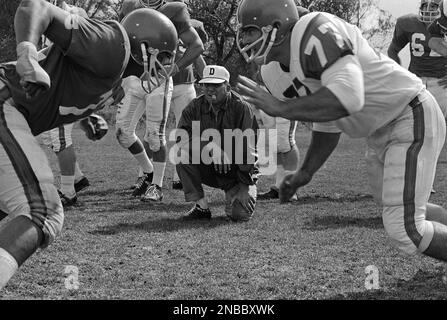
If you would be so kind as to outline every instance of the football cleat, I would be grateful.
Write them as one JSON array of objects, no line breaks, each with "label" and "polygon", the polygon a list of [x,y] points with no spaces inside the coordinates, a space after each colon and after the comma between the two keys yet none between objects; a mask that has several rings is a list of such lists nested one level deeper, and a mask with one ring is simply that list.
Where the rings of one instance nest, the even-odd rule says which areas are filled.
[{"label": "football cleat", "polygon": [[202,209],[197,203],[192,209],[188,211],[187,215],[183,217],[183,220],[207,220],[211,219],[211,212],[209,208],[205,209]]},{"label": "football cleat", "polygon": [[90,186],[89,181],[84,175],[79,181],[74,183],[75,192],[77,193],[83,190],[89,186]]},{"label": "football cleat", "polygon": [[145,194],[141,197],[141,201],[146,201],[155,202],[162,201],[163,197],[163,195],[161,187],[155,184],[151,184],[153,185],[150,185]]},{"label": "football cleat", "polygon": [[59,190],[58,189],[58,193],[61,200],[61,202],[64,208],[70,207],[74,206],[77,202],[77,197],[76,195],[73,197],[72,198],[68,197],[65,195]]},{"label": "football cleat", "polygon": [[144,195],[148,189],[152,182],[153,177],[153,173],[152,172],[150,173],[144,173],[143,176],[139,177],[135,186],[132,196],[137,197]]}]

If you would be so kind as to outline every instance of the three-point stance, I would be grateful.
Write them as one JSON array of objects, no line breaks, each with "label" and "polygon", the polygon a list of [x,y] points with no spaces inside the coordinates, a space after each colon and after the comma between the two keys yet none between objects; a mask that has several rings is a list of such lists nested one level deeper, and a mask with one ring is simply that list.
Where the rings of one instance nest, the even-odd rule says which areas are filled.
[{"label": "three-point stance", "polygon": [[249,102],[271,115],[307,122],[314,122],[312,140],[301,168],[294,174],[286,177],[280,187],[280,199],[284,201],[289,199],[298,188],[310,182],[313,175],[327,159],[337,145],[340,133],[344,132],[355,138],[366,138],[371,152],[368,158],[368,169],[375,198],[383,205],[383,223],[388,234],[399,248],[408,253],[420,252],[447,262],[447,210],[428,202],[436,170],[436,163],[445,140],[446,129],[444,117],[436,101],[417,76],[400,66],[396,62],[377,52],[370,46],[357,27],[327,13],[312,12],[299,19],[293,0],[241,0],[238,9],[238,43],[240,51],[248,61],[254,61],[259,64],[275,64],[278,76],[290,80],[283,84],[283,91],[309,89],[310,95],[283,101],[278,87],[268,93],[248,78],[240,77],[239,89]]}]

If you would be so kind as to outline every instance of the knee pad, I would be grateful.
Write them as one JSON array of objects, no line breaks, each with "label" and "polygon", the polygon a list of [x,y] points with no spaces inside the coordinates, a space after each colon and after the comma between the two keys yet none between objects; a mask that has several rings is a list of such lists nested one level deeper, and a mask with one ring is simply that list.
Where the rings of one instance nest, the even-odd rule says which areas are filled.
[{"label": "knee pad", "polygon": [[157,126],[150,126],[152,127],[147,127],[144,139],[148,144],[151,151],[156,152],[160,150],[162,146],[166,146],[166,138],[164,132],[160,132],[159,129],[155,128]]},{"label": "knee pad", "polygon": [[412,227],[406,227],[405,224],[403,210],[403,206],[391,207],[384,208],[383,215],[382,217],[384,226],[387,233],[390,237],[392,241],[399,249],[408,254],[422,253],[429,247],[434,235],[434,228],[432,222],[425,220],[425,217],[414,220]]},{"label": "knee pad", "polygon": [[295,137],[297,122],[278,117],[276,119],[277,141],[277,153],[286,153],[290,151],[294,145],[296,145]]},{"label": "knee pad", "polygon": [[126,149],[133,145],[137,140],[137,136],[136,136],[135,132],[129,132],[119,127],[117,127],[116,130],[116,137],[121,147],[125,148]]}]

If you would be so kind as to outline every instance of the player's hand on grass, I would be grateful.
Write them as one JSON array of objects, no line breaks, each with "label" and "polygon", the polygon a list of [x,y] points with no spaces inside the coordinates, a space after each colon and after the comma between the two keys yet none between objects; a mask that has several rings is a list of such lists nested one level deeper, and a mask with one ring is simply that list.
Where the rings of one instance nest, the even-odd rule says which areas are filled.
[{"label": "player's hand on grass", "polygon": [[295,194],[299,187],[303,186],[310,182],[312,177],[304,171],[300,170],[295,173],[287,175],[282,182],[279,188],[279,195],[280,203],[286,203],[290,201],[290,200]]}]

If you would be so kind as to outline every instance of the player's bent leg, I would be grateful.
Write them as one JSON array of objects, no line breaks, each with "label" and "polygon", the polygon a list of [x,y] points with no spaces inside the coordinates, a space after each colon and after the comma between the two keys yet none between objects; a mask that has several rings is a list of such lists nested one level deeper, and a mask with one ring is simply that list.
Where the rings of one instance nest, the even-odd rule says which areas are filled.
[{"label": "player's bent leg", "polygon": [[437,222],[447,226],[447,210],[441,206],[430,203],[427,203],[427,207],[426,218],[428,221]]},{"label": "player's bent leg", "polygon": [[[383,212],[383,219],[386,231],[402,250],[409,253],[422,252],[437,259],[446,260],[447,256],[447,240],[444,236],[444,227],[436,222],[428,221],[429,216],[433,218],[434,212],[427,213],[427,205],[436,172],[436,164],[445,139],[445,122],[436,103],[430,94],[422,95],[418,96],[420,102],[413,105],[411,109],[393,124],[390,136],[395,138],[388,144],[384,161]],[[429,205],[428,210],[435,208]]]},{"label": "player's bent leg", "polygon": [[[174,115],[176,123],[177,128],[182,113],[184,109],[196,96],[196,92],[193,84],[180,84],[174,86],[173,91],[171,102],[171,109]],[[176,170],[173,170],[173,175],[172,188],[178,190],[182,190],[182,185],[180,179]]]},{"label": "player's bent leg", "polygon": [[169,112],[173,89],[172,80],[171,78],[166,83],[159,87],[150,94],[146,96],[146,133],[144,139],[148,144],[150,148],[146,149],[148,153],[149,158],[153,159],[154,173],[152,186],[148,189],[142,200],[157,201],[161,201],[163,197],[161,189],[163,182],[167,156],[166,145],[166,136],[165,132],[166,128],[166,124]]},{"label": "player's bent leg", "polygon": [[0,286],[4,286],[15,272],[13,269],[19,266],[40,247],[45,248],[58,236],[61,231],[63,223],[63,212],[62,205],[53,182],[53,175],[46,156],[35,138],[32,134],[23,116],[7,102],[0,110],[1,115],[0,128],[0,200],[10,216],[12,220],[3,225],[0,231],[0,267],[1,281]]}]

